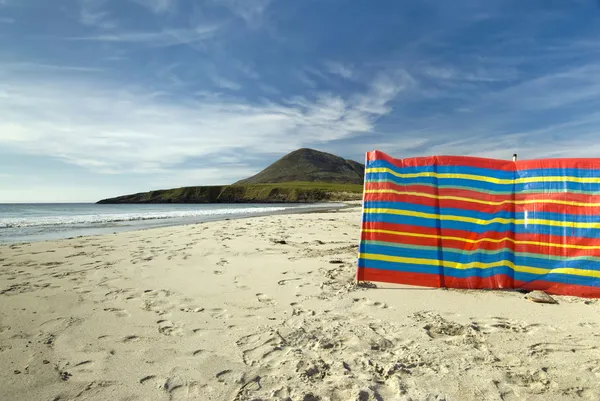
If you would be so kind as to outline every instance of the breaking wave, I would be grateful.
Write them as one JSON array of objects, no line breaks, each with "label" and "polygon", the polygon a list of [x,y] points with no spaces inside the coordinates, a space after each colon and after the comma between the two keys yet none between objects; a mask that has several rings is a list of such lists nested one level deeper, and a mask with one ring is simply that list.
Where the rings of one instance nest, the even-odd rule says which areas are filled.
[{"label": "breaking wave", "polygon": [[113,223],[133,221],[175,219],[192,218],[196,217],[201,218],[215,218],[231,216],[239,217],[245,215],[257,215],[302,209],[317,209],[327,207],[323,205],[321,206],[311,205],[309,206],[293,206],[289,207],[281,206],[241,208],[231,208],[199,210],[186,210],[151,212],[117,213],[59,216],[49,216],[6,218],[0,219],[0,229],[5,228],[11,228],[45,226],[101,225]]}]

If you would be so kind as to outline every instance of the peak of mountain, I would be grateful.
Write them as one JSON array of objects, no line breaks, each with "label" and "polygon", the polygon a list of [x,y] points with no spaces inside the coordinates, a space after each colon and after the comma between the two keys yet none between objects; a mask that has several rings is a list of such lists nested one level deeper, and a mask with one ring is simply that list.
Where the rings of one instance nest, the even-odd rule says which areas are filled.
[{"label": "peak of mountain", "polygon": [[284,156],[254,176],[238,181],[233,185],[250,184],[258,184],[292,182],[318,182],[352,184],[363,184],[365,165],[352,160],[347,160],[335,155],[307,148],[303,148],[292,152]]}]

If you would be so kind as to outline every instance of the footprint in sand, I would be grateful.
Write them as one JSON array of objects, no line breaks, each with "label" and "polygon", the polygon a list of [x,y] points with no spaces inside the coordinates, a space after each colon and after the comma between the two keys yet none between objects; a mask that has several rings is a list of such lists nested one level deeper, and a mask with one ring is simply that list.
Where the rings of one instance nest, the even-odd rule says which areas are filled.
[{"label": "footprint in sand", "polygon": [[527,324],[523,322],[502,317],[492,317],[491,319],[478,321],[474,321],[473,324],[481,330],[485,334],[502,331],[511,331],[515,333],[524,333],[529,334],[538,330],[535,330],[541,325],[537,324]]},{"label": "footprint in sand", "polygon": [[168,377],[161,387],[168,395],[170,400],[176,401],[178,400],[201,399],[201,395],[205,393],[202,389],[205,387],[194,381],[186,381],[179,377]]},{"label": "footprint in sand", "polygon": [[150,375],[143,377],[140,381],[139,380],[140,384],[145,384],[156,379],[156,376],[154,375]]},{"label": "footprint in sand", "polygon": [[276,355],[282,351],[282,349],[279,345],[282,340],[273,333],[265,332],[254,334],[242,337],[236,341],[236,345],[242,350],[242,359],[245,364],[251,366],[257,363],[264,363],[272,359],[274,355]]},{"label": "footprint in sand", "polygon": [[210,310],[210,316],[216,319],[226,319],[230,317],[227,313],[227,310],[219,308],[213,308],[211,309]]},{"label": "footprint in sand", "polygon": [[583,345],[565,342],[563,343],[537,343],[529,346],[529,354],[532,356],[545,356],[552,353],[576,353],[579,351],[587,351],[596,350],[600,347],[597,346]]},{"label": "footprint in sand", "polygon": [[277,303],[269,297],[266,295],[262,293],[257,293],[256,296],[257,296],[257,300],[261,303],[270,306],[275,306]]},{"label": "footprint in sand", "polygon": [[73,366],[73,370],[75,368],[78,373],[89,373],[93,371],[89,368],[92,368],[93,362],[94,361],[89,360],[85,360],[85,361],[80,362]]},{"label": "footprint in sand", "polygon": [[180,311],[187,313],[197,313],[202,312],[206,309],[204,308],[198,308],[200,307],[194,308],[187,307],[184,307],[180,308]]},{"label": "footprint in sand", "polygon": [[433,339],[459,336],[464,334],[470,325],[463,325],[446,319],[436,313],[429,311],[415,312],[411,317],[417,322],[424,323],[423,328],[428,336]]},{"label": "footprint in sand", "polygon": [[234,374],[231,370],[227,369],[227,370],[220,371],[220,372],[216,374],[216,377],[219,382],[225,383],[235,381]]},{"label": "footprint in sand", "polygon": [[388,304],[377,301],[372,301],[367,298],[362,297],[364,298],[353,298],[353,302],[358,304],[362,306],[366,306],[375,307],[382,309],[388,309]]},{"label": "footprint in sand", "polygon": [[302,279],[300,278],[290,278],[292,279],[287,279],[279,280],[277,284],[280,285],[286,285],[288,282],[293,281],[297,281]]},{"label": "footprint in sand", "polygon": [[168,336],[173,336],[182,335],[182,330],[174,324],[171,322],[167,320],[159,320],[158,322],[157,320],[158,328],[158,332],[163,335]]},{"label": "footprint in sand", "polygon": [[113,313],[117,316],[123,318],[132,316],[124,309],[116,308],[105,308],[104,311]]},{"label": "footprint in sand", "polygon": [[249,289],[249,287],[244,285],[239,284],[239,277],[237,276],[235,277],[234,278],[234,283],[238,289],[245,290]]}]

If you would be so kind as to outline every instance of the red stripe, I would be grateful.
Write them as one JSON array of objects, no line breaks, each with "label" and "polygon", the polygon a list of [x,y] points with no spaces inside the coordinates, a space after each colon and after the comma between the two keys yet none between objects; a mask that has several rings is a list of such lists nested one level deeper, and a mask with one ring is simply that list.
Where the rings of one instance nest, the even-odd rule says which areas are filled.
[{"label": "red stripe", "polygon": [[519,161],[515,164],[518,170],[547,169],[551,168],[554,169],[565,169],[569,168],[574,169],[600,169],[600,158],[558,158],[556,159],[549,159],[527,160]]},{"label": "red stripe", "polygon": [[416,167],[436,165],[443,166],[456,166],[482,168],[506,171],[541,169],[564,169],[568,168],[585,169],[600,169],[600,158],[560,158],[556,159],[520,160],[515,163],[510,160],[492,159],[475,157],[459,156],[435,156],[417,157],[401,159],[396,159],[380,151],[376,150],[367,153],[366,156],[367,161],[384,160],[397,167]]},{"label": "red stripe", "polygon": [[401,159],[396,159],[382,152],[376,150],[367,153],[367,161],[384,160],[393,165],[400,168],[405,167],[418,167],[435,165],[442,166],[456,166],[482,168],[507,171],[514,171],[515,167],[512,161],[462,156],[437,156],[417,157]]},{"label": "red stripe", "polygon": [[364,268],[358,268],[356,277],[358,281],[370,281],[412,285],[437,288],[442,287],[468,289],[512,289],[541,290],[554,295],[564,295],[595,298],[600,298],[600,287],[564,284],[537,280],[533,282],[527,282],[515,281],[510,277],[506,275],[496,275],[484,278],[478,277],[461,278],[443,277],[433,274],[428,274]]},{"label": "red stripe", "polygon": [[440,275],[417,273],[412,273],[366,268],[357,268],[357,281],[372,281],[392,283],[399,283],[404,284],[438,288],[442,286]]}]

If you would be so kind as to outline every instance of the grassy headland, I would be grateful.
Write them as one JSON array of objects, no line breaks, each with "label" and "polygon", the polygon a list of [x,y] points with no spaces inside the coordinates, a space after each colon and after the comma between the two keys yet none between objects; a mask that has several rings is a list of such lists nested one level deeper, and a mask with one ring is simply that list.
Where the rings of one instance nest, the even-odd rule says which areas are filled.
[{"label": "grassy headland", "polygon": [[215,186],[196,186],[162,190],[158,190],[106,199],[99,201],[100,204],[134,203],[303,203],[331,201],[361,200],[363,186],[358,184],[347,184],[312,182],[284,182],[286,183],[240,185],[242,184]]}]

